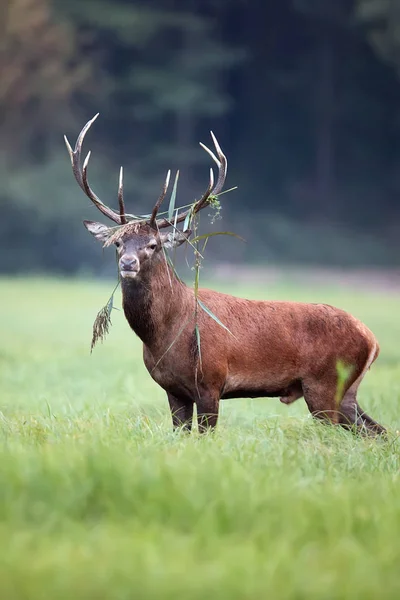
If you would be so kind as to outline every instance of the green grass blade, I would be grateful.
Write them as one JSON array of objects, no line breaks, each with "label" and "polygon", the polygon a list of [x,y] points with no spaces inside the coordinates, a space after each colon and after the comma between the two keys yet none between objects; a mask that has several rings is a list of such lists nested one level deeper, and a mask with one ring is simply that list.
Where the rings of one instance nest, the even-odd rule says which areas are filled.
[{"label": "green grass blade", "polygon": [[173,187],[169,204],[168,213],[168,221],[172,221],[174,211],[175,207],[176,196],[177,190],[177,186],[179,178],[179,170],[177,170],[177,171]]},{"label": "green grass blade", "polygon": [[183,231],[185,232],[189,227],[189,225],[193,215],[193,209],[191,209],[188,213],[185,219],[183,227]]},{"label": "green grass blade", "polygon": [[177,272],[173,261],[169,255],[168,252],[164,251],[165,253],[165,257],[168,263],[172,270],[174,275],[177,279],[178,281],[182,281]]},{"label": "green grass blade", "polygon": [[347,381],[351,375],[355,367],[351,365],[347,365],[340,360],[338,360],[336,364],[337,380],[337,387],[335,397],[336,404],[338,407],[341,403],[344,393],[345,389],[345,385]]},{"label": "green grass blade", "polygon": [[220,192],[216,197],[215,195],[215,198],[219,198],[219,196],[220,196],[235,190],[238,189],[238,186],[234,186],[234,187],[228,189]]},{"label": "green grass blade", "polygon": [[201,346],[201,344],[200,333],[199,328],[197,323],[195,327],[195,332],[197,345],[199,356],[200,369],[201,368],[202,368]]},{"label": "green grass blade", "polygon": [[195,273],[195,277],[194,290],[195,296],[197,299],[198,294],[199,282],[199,269],[200,271],[199,265],[196,265]]},{"label": "green grass blade", "polygon": [[155,364],[152,369],[150,373],[153,373],[163,359],[179,339],[183,332],[185,328],[188,324],[192,316],[189,316],[178,332],[178,333],[171,343]]},{"label": "green grass blade", "polygon": [[[175,274],[177,275],[176,271],[175,270],[175,264],[177,248],[176,245],[173,250],[173,257],[170,262],[172,263]],[[175,217],[173,227],[174,231],[178,230],[177,229],[177,225],[178,211],[177,209],[175,212]],[[180,280],[179,276],[178,279]]]},{"label": "green grass blade", "polygon": [[114,298],[114,292],[113,292],[108,301],[107,306],[106,304],[107,311],[110,317],[113,308]]},{"label": "green grass blade", "polygon": [[219,325],[234,337],[235,337],[228,327],[226,327],[210,309],[198,298],[197,299],[198,305],[200,306],[205,313],[209,316]]}]

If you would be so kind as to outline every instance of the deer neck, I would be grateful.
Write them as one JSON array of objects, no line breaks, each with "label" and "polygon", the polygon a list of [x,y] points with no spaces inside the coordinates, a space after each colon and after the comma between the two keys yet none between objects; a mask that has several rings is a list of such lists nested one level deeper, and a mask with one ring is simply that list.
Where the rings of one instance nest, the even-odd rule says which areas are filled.
[{"label": "deer neck", "polygon": [[159,258],[150,269],[147,269],[138,279],[122,279],[121,283],[124,313],[129,325],[147,347],[155,347],[160,340],[165,340],[174,327],[174,323],[184,318],[189,309],[187,300],[189,290],[186,285],[177,279],[172,270],[163,259]]}]

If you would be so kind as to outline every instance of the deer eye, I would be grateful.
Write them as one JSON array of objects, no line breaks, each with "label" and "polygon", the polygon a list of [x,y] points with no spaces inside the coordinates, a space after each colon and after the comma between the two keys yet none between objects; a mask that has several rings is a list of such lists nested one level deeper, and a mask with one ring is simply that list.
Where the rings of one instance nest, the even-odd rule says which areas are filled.
[{"label": "deer eye", "polygon": [[122,244],[121,241],[116,241],[115,244],[116,248],[120,248]]},{"label": "deer eye", "polygon": [[148,248],[151,250],[155,250],[157,247],[157,242],[154,241],[149,244],[148,243]]}]

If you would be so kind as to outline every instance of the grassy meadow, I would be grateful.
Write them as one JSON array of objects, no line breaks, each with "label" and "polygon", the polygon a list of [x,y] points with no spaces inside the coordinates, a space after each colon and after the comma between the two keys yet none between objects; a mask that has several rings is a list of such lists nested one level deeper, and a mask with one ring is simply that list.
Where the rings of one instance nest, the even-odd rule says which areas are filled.
[{"label": "grassy meadow", "polygon": [[219,431],[202,437],[172,432],[165,393],[151,380],[142,362],[140,342],[129,329],[122,312],[113,311],[113,325],[107,340],[89,355],[93,318],[109,297],[113,283],[24,278],[0,280],[0,597],[5,600],[94,599],[98,600],[165,599],[370,599],[400,598],[400,440],[395,431],[400,428],[400,295],[307,285],[301,288],[284,280],[265,287],[218,284],[219,289],[248,297],[324,301],[347,309],[366,322],[381,342],[381,355],[360,387],[359,404],[390,431],[387,440],[361,439],[339,428],[327,427],[311,420],[303,399],[287,407],[275,399],[222,401]]}]

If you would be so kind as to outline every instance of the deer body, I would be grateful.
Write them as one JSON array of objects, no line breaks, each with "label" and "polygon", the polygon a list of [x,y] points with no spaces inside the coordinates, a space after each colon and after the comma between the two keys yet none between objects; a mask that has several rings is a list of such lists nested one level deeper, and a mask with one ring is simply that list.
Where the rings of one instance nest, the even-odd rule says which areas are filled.
[{"label": "deer body", "polygon": [[[179,246],[188,240],[191,230],[179,231],[175,225],[183,221],[188,222],[200,210],[209,205],[223,188],[227,166],[226,158],[212,133],[217,156],[203,146],[217,164],[219,172],[216,186],[211,169],[209,186],[201,199],[184,212],[176,210],[174,219],[157,219],[157,212],[168,188],[169,172],[160,196],[149,219],[126,215],[123,198],[122,169],[118,193],[119,214],[103,204],[90,188],[87,179],[88,156],[81,169],[80,159],[83,140],[94,119],[84,126],[73,151],[66,139],[75,177],[79,185],[100,211],[119,225],[114,229],[93,221],[84,221],[85,226],[92,235],[106,246],[116,244],[125,316],[130,326],[143,342],[145,364],[151,376],[167,393],[174,427],[191,428],[194,402],[197,406],[199,431],[216,426],[220,399],[243,397],[279,397],[287,405],[303,396],[311,413],[315,416],[346,427],[354,426],[373,433],[381,433],[386,430],[361,410],[356,398],[358,387],[379,352],[378,342],[372,332],[362,323],[344,311],[327,305],[276,301],[256,301],[239,298],[206,289],[198,289],[198,297],[206,308],[211,311],[228,330],[216,322],[198,303],[193,289],[189,288],[176,277],[169,266],[162,251]],[[345,367],[346,375],[339,380],[339,364]],[[174,228],[168,233],[161,233],[167,227]]]},{"label": "deer body", "polygon": [[[175,426],[190,429],[194,402],[197,406],[200,427],[217,424],[219,399],[247,397],[281,397],[281,401],[288,404],[304,396],[310,411],[316,416],[346,425],[359,424],[378,432],[380,427],[362,411],[356,402],[355,391],[366,371],[379,354],[379,347],[374,334],[362,323],[345,311],[323,304],[310,304],[293,302],[248,300],[202,288],[197,293],[202,302],[229,328],[230,334],[201,309],[195,313],[196,302],[193,290],[175,278],[172,272],[162,260],[158,260],[146,278],[122,281],[123,307],[128,324],[143,341],[145,365],[153,379],[167,392]],[[337,368],[338,361],[353,367],[345,386],[341,409],[337,409]],[[199,356],[195,329],[196,322],[200,333],[201,357]]]}]

